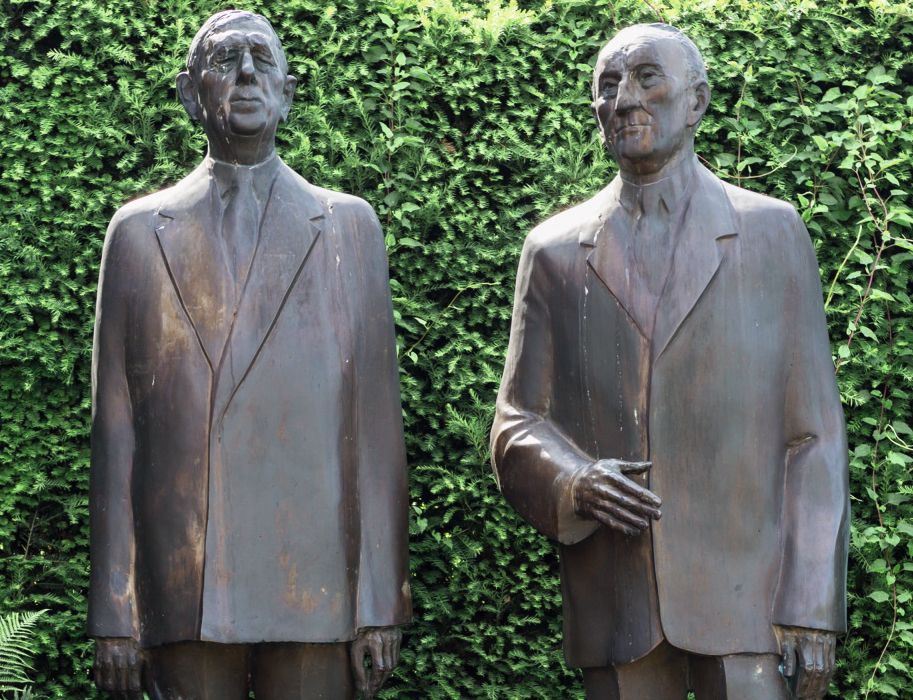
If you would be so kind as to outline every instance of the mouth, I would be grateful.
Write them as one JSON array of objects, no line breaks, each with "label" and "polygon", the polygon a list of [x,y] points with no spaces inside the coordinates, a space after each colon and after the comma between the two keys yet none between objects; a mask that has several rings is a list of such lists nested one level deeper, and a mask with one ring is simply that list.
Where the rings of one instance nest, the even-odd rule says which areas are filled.
[{"label": "mouth", "polygon": [[258,97],[254,96],[249,96],[241,95],[239,96],[234,96],[229,100],[233,104],[239,103],[242,104],[261,104],[262,100]]},{"label": "mouth", "polygon": [[633,124],[625,124],[615,127],[615,133],[619,134],[623,133],[627,131],[635,130],[647,128],[651,126],[649,123],[637,123]]}]

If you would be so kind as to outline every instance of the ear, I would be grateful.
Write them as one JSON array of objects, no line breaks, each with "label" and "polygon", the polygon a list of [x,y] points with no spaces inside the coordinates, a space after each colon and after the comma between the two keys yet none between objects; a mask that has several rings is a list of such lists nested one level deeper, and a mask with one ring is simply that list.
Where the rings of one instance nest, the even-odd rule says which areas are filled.
[{"label": "ear", "polygon": [[198,93],[191,76],[187,71],[182,71],[177,75],[176,82],[176,87],[179,99],[187,112],[191,119],[197,122],[201,122],[201,106],[198,97]]},{"label": "ear", "polygon": [[287,120],[293,99],[295,89],[297,85],[297,77],[287,74],[283,91],[283,101],[281,111],[281,121],[284,122]]},{"label": "ear", "polygon": [[704,115],[709,105],[710,97],[710,91],[708,83],[704,80],[692,86],[691,91],[688,120],[688,127],[695,128]]}]

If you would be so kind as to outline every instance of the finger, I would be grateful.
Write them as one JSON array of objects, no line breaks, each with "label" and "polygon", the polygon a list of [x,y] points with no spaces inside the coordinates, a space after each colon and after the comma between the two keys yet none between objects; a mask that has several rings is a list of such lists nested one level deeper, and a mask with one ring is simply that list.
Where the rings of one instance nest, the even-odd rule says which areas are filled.
[{"label": "finger", "polygon": [[606,475],[606,479],[611,485],[622,490],[635,497],[640,501],[651,505],[658,508],[662,503],[661,499],[655,494],[646,488],[633,481],[623,474],[616,472],[611,472]]},{"label": "finger", "polygon": [[800,638],[797,644],[799,675],[799,682],[797,686],[797,696],[801,698],[808,698],[813,688],[814,676],[814,653],[807,638]]},{"label": "finger", "polygon": [[116,689],[122,692],[128,690],[128,665],[124,654],[118,654],[115,661],[114,675],[115,677]]},{"label": "finger", "polygon": [[645,530],[650,525],[648,520],[628,510],[620,505],[609,500],[601,500],[596,502],[592,506],[592,510],[597,511],[601,511],[611,515],[617,519],[634,526],[640,530]]},{"label": "finger", "polygon": [[828,677],[827,672],[827,661],[828,659],[826,645],[826,635],[817,633],[815,641],[815,666],[816,670],[815,697],[821,697],[826,690]]},{"label": "finger", "polygon": [[111,691],[116,689],[114,674],[113,661],[109,656],[103,663],[102,668],[102,688]]},{"label": "finger", "polygon": [[388,668],[388,670],[384,672],[378,682],[376,690],[380,690],[381,687],[385,684],[387,680],[392,674],[393,670],[392,668]]},{"label": "finger", "polygon": [[390,635],[384,635],[382,649],[384,664],[384,666],[389,674],[395,666],[393,659],[393,640]]},{"label": "finger", "polygon": [[350,647],[350,663],[357,690],[363,693],[368,697],[367,678],[364,662],[364,656],[365,650],[360,640],[356,640]]},{"label": "finger", "polygon": [[[624,506],[629,510],[649,518],[653,518],[658,519],[661,515],[661,511],[650,503],[646,502],[634,497],[619,489],[609,485],[599,484],[592,487],[593,493],[604,499],[616,502]],[[584,496],[590,495],[585,493]]]},{"label": "finger", "polygon": [[633,526],[628,525],[608,514],[601,511],[593,511],[592,516],[598,521],[607,527],[614,530],[619,531],[628,536],[635,536],[642,532]]},{"label": "finger", "polygon": [[385,672],[380,669],[376,664],[370,669],[368,684],[368,692],[370,695],[366,694],[366,698],[369,697],[373,698],[382,685]]},{"label": "finger", "polygon": [[135,654],[131,660],[130,666],[128,672],[128,689],[132,691],[141,691],[142,687],[142,680],[141,676],[142,672],[142,656],[139,654]]},{"label": "finger", "polygon": [[381,671],[381,672],[386,670],[386,666],[383,653],[383,641],[381,635],[373,634],[368,641],[368,647],[370,652],[373,669]]},{"label": "finger", "polygon": [[393,641],[393,656],[392,654],[394,668],[399,665],[400,657],[400,652],[402,636],[398,631]]},{"label": "finger", "polygon": [[652,466],[652,462],[647,461],[643,462],[621,462],[620,469],[621,473],[626,475],[633,474],[638,475],[646,473]]},{"label": "finger", "polygon": [[793,677],[796,671],[796,661],[795,648],[791,638],[784,639],[783,648],[784,676],[789,677],[789,678]]}]

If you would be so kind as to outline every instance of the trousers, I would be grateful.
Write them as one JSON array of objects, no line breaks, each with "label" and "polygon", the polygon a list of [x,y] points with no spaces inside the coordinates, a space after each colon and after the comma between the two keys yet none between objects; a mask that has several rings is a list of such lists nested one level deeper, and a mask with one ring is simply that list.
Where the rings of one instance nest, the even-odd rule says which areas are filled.
[{"label": "trousers", "polygon": [[145,686],[153,700],[247,700],[252,689],[257,700],[354,700],[355,693],[349,661],[349,643],[308,644],[298,643],[224,644],[204,642],[182,642],[146,649]]},{"label": "trousers", "polygon": [[697,700],[789,700],[791,695],[786,682],[779,670],[780,657],[774,654],[737,654],[725,656],[704,656],[679,650],[664,641],[647,655],[631,663],[614,666],[582,669],[587,700],[685,700],[689,690],[693,690]]}]

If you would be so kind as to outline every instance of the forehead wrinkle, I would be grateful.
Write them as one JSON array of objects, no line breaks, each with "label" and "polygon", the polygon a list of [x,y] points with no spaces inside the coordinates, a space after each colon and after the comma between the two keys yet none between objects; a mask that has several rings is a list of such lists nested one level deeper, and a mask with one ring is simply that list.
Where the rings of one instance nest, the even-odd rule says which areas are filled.
[{"label": "forehead wrinkle", "polygon": [[[675,39],[650,33],[645,35],[636,35],[629,41],[613,46],[615,39],[606,46],[596,64],[597,74],[596,83],[608,75],[624,73],[640,66],[649,65],[657,66],[666,76],[673,77],[679,72],[683,78],[687,73],[687,56],[683,47]],[[663,46],[672,43],[679,51],[677,56],[669,55]]]},{"label": "forehead wrinkle", "polygon": [[236,30],[220,32],[209,37],[206,43],[206,48],[211,51],[214,47],[221,46],[241,46],[245,45],[253,47],[261,47],[265,46],[273,52],[274,43],[269,36],[261,32],[243,32]]}]

